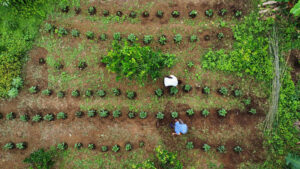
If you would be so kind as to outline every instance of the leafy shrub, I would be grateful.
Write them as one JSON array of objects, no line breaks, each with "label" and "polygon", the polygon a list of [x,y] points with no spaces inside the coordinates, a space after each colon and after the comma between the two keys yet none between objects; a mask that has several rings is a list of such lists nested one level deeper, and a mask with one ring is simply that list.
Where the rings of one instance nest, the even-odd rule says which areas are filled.
[{"label": "leafy shrub", "polygon": [[235,152],[239,153],[243,151],[241,147],[239,146],[235,146],[234,149]]},{"label": "leafy shrub", "polygon": [[117,11],[116,14],[116,15],[120,17],[124,14],[120,11]]},{"label": "leafy shrub", "polygon": [[10,142],[8,143],[6,143],[3,147],[4,150],[10,150],[14,148],[15,147],[14,143]]},{"label": "leafy shrub", "polygon": [[251,98],[246,98],[248,99],[244,99],[243,101],[246,106],[251,104]]},{"label": "leafy shrub", "polygon": [[150,15],[148,11],[144,11],[142,15],[144,17],[149,17],[149,15]]},{"label": "leafy shrub", "polygon": [[160,10],[158,10],[156,14],[157,17],[162,18],[164,14],[164,12]]},{"label": "leafy shrub", "polygon": [[59,112],[57,115],[57,119],[66,119],[67,118],[67,114],[63,112]]},{"label": "leafy shrub", "polygon": [[134,99],[136,96],[136,92],[132,91],[127,91],[127,98],[132,99]]},{"label": "leafy shrub", "polygon": [[101,149],[102,152],[104,152],[108,151],[108,147],[106,146],[102,146]]},{"label": "leafy shrub", "polygon": [[60,37],[64,36],[68,34],[68,32],[64,27],[60,27],[58,30],[58,32],[57,32],[59,37]]},{"label": "leafy shrub", "polygon": [[86,33],[86,37],[89,39],[93,39],[95,35],[94,34],[92,31],[87,31]]},{"label": "leafy shrub", "polygon": [[178,92],[178,88],[173,86],[170,88],[170,94],[172,95],[176,95]]},{"label": "leafy shrub", "polygon": [[147,79],[148,76],[155,80],[159,77],[161,73],[161,69],[165,67],[171,67],[174,63],[175,56],[170,54],[164,54],[160,52],[155,52],[148,46],[141,47],[139,44],[135,44],[129,45],[125,40],[122,46],[119,42],[114,41],[112,45],[113,49],[109,51],[107,56],[102,59],[102,62],[106,64],[107,69],[118,74],[117,79],[119,79],[123,76],[131,79],[135,79],[139,81],[139,82],[143,84],[142,81]]},{"label": "leafy shrub", "polygon": [[192,68],[194,65],[193,61],[189,61],[187,64],[187,66],[188,68]]},{"label": "leafy shrub", "polygon": [[47,114],[42,118],[47,121],[51,121],[54,120],[54,115],[52,114]]},{"label": "leafy shrub", "polygon": [[155,90],[155,95],[159,97],[163,96],[164,93],[162,89],[158,88],[160,89]]},{"label": "leafy shrub", "polygon": [[7,114],[6,117],[7,120],[12,120],[16,118],[16,114],[13,112],[11,112]]},{"label": "leafy shrub", "polygon": [[12,84],[14,87],[18,89],[22,87],[23,85],[23,79],[21,77],[17,77],[13,79]]},{"label": "leafy shrub", "polygon": [[195,35],[191,35],[189,40],[191,41],[189,42],[194,42],[198,41],[198,37]]},{"label": "leafy shrub", "polygon": [[44,151],[44,149],[38,149],[30,154],[30,156],[25,158],[24,161],[26,163],[32,164],[30,165],[33,167],[35,167],[39,169],[50,169],[54,164],[53,158],[55,157],[56,153],[56,151],[52,149],[48,151]]},{"label": "leafy shrub", "polygon": [[174,119],[178,117],[178,112],[171,112],[171,117],[174,118]]},{"label": "leafy shrub", "polygon": [[202,114],[205,118],[206,117],[211,113],[207,110],[205,108],[202,112]]},{"label": "leafy shrub", "polygon": [[107,39],[107,34],[103,33],[102,33],[99,38],[101,41],[106,41]]},{"label": "leafy shrub", "polygon": [[243,96],[242,95],[242,91],[237,89],[234,91],[234,96],[237,97]]},{"label": "leafy shrub", "polygon": [[152,42],[153,38],[153,36],[151,35],[145,35],[143,39],[144,44],[150,44]]},{"label": "leafy shrub", "polygon": [[224,145],[220,145],[222,146],[217,147],[218,152],[223,153],[227,152],[226,151],[226,149]]},{"label": "leafy shrub", "polygon": [[182,169],[183,167],[182,163],[177,159],[177,154],[172,152],[169,152],[166,150],[161,149],[161,146],[157,146],[155,150],[156,154],[156,159],[158,162],[158,166],[160,166],[164,169]]},{"label": "leafy shrub", "polygon": [[103,97],[107,94],[106,93],[104,90],[99,90],[96,92],[98,96]]},{"label": "leafy shrub", "polygon": [[219,15],[221,16],[225,16],[226,15],[228,11],[226,9],[223,9],[219,10]]},{"label": "leafy shrub", "polygon": [[256,110],[256,109],[251,108],[249,112],[249,113],[253,114],[253,115],[257,113]]},{"label": "leafy shrub", "polygon": [[187,142],[186,147],[186,148],[190,150],[194,148],[194,146],[193,142]]},{"label": "leafy shrub", "polygon": [[220,109],[218,112],[219,116],[225,117],[227,113],[228,112],[224,109]]},{"label": "leafy shrub", "polygon": [[44,29],[46,32],[54,32],[55,28],[55,26],[49,23],[46,23]]},{"label": "leafy shrub", "polygon": [[121,39],[121,33],[119,32],[117,32],[113,34],[113,39],[116,40],[120,41]]},{"label": "leafy shrub", "polygon": [[120,150],[120,146],[118,145],[114,145],[112,148],[113,153],[114,152],[118,152]]},{"label": "leafy shrub", "polygon": [[73,97],[79,97],[80,95],[80,94],[79,90],[73,90],[71,94]]},{"label": "leafy shrub", "polygon": [[83,112],[81,111],[76,111],[75,114],[76,117],[81,118],[83,116]]},{"label": "leafy shrub", "polygon": [[74,29],[71,31],[71,35],[74,37],[79,37],[80,33],[77,29]]},{"label": "leafy shrub", "polygon": [[82,143],[76,143],[74,146],[74,148],[78,149],[82,148],[83,144],[82,146]]},{"label": "leafy shrub", "polygon": [[88,8],[88,12],[91,16],[92,15],[96,14],[96,8],[93,6],[92,6]]},{"label": "leafy shrub", "polygon": [[193,116],[195,113],[193,109],[188,109],[186,112],[188,116]]},{"label": "leafy shrub", "polygon": [[42,91],[42,94],[46,96],[50,96],[52,94],[52,90],[48,89],[46,89]]},{"label": "leafy shrub", "polygon": [[217,34],[217,38],[220,40],[224,38],[224,34],[222,32]]},{"label": "leafy shrub", "polygon": [[132,33],[130,34],[129,34],[127,39],[128,39],[129,42],[134,43],[136,40],[137,42],[137,37]]},{"label": "leafy shrub", "polygon": [[113,111],[113,117],[116,118],[120,117],[121,115],[121,111],[117,110]]},{"label": "leafy shrub", "polygon": [[128,116],[131,120],[132,119],[136,116],[134,112],[130,111],[129,113],[128,111]]},{"label": "leafy shrub", "polygon": [[7,95],[8,93],[9,98],[16,98],[17,97],[19,93],[17,88],[12,88],[8,91]]},{"label": "leafy shrub", "polygon": [[135,11],[131,11],[129,15],[129,17],[134,18],[136,18],[137,14]]},{"label": "leafy shrub", "polygon": [[25,142],[21,142],[16,144],[16,148],[22,150],[26,148],[26,143]]},{"label": "leafy shrub", "polygon": [[33,116],[32,119],[33,122],[40,122],[42,120],[42,116],[38,114],[37,114]]},{"label": "leafy shrub", "polygon": [[66,94],[62,91],[59,91],[57,94],[58,99],[59,98],[63,98],[65,95]]},{"label": "leafy shrub", "polygon": [[109,11],[108,10],[104,10],[102,14],[105,16],[108,16],[109,15]]},{"label": "leafy shrub", "polygon": [[195,18],[197,15],[197,11],[195,10],[193,10],[189,12],[189,16],[192,18]]},{"label": "leafy shrub", "polygon": [[91,90],[87,90],[85,93],[86,98],[87,97],[91,97],[93,95],[93,91]]},{"label": "leafy shrub", "polygon": [[206,86],[203,88],[203,93],[206,94],[210,94],[210,88]]},{"label": "leafy shrub", "polygon": [[20,120],[24,122],[27,122],[29,120],[29,116],[26,114],[22,115],[20,115]]},{"label": "leafy shrub", "polygon": [[143,119],[147,118],[147,112],[141,111],[139,115],[140,118]]},{"label": "leafy shrub", "polygon": [[227,95],[228,93],[228,89],[226,87],[222,87],[219,89],[219,93],[223,95]]},{"label": "leafy shrub", "polygon": [[68,145],[67,147],[67,143],[63,142],[61,144],[60,142],[57,146],[57,149],[62,151],[67,149]]},{"label": "leafy shrub", "polygon": [[87,113],[88,117],[94,117],[96,114],[96,110],[90,109],[90,111],[89,109]]},{"label": "leafy shrub", "polygon": [[242,16],[242,11],[238,10],[236,10],[234,15],[237,19],[238,18]]},{"label": "leafy shrub", "polygon": [[101,109],[99,113],[100,117],[104,118],[107,117],[108,117],[109,113],[107,110],[103,109],[102,110]]},{"label": "leafy shrub", "polygon": [[160,45],[165,45],[167,43],[167,39],[165,35],[161,35],[163,36],[160,36],[158,41]]},{"label": "leafy shrub", "polygon": [[181,34],[176,34],[174,37],[174,42],[179,44],[180,42],[181,44],[182,38]]},{"label": "leafy shrub", "polygon": [[128,151],[132,150],[132,145],[129,143],[128,142],[125,146],[125,150]]},{"label": "leafy shrub", "polygon": [[140,141],[139,143],[139,147],[144,147],[145,143],[144,141]]},{"label": "leafy shrub", "polygon": [[164,114],[162,112],[158,112],[156,115],[156,118],[160,120],[164,119]]},{"label": "leafy shrub", "polygon": [[212,17],[213,15],[213,10],[211,9],[209,9],[205,11],[205,15],[208,17]]},{"label": "leafy shrub", "polygon": [[204,144],[203,147],[204,151],[207,152],[212,148],[207,144]]},{"label": "leafy shrub", "polygon": [[90,143],[89,145],[88,143],[88,149],[92,150],[96,148],[95,144]]},{"label": "leafy shrub", "polygon": [[175,10],[173,11],[172,11],[171,15],[176,18],[177,16],[178,18],[180,16],[180,12],[176,10]]},{"label": "leafy shrub", "polygon": [[188,92],[192,90],[192,86],[188,84],[183,86],[183,90],[186,92]]},{"label": "leafy shrub", "polygon": [[121,93],[120,89],[114,88],[112,90],[114,95],[117,96],[121,95]]}]

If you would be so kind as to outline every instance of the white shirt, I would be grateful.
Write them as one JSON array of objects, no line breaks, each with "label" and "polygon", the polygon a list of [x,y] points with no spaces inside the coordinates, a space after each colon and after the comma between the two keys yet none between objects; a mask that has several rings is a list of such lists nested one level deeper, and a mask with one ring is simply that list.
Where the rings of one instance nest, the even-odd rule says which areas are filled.
[{"label": "white shirt", "polygon": [[165,87],[174,86],[175,88],[178,84],[178,79],[173,75],[168,76],[170,77],[165,77],[164,79],[164,83]]}]

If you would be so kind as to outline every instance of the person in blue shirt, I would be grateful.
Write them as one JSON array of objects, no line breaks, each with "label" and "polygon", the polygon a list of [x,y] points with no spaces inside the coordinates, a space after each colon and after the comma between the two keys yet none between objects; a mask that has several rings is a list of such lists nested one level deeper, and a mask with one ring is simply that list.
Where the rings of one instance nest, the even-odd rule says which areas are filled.
[{"label": "person in blue shirt", "polygon": [[185,124],[184,123],[181,119],[175,119],[175,124],[171,124],[171,128],[174,128],[175,132],[172,133],[172,135],[179,135],[186,134],[188,131],[188,126]]}]

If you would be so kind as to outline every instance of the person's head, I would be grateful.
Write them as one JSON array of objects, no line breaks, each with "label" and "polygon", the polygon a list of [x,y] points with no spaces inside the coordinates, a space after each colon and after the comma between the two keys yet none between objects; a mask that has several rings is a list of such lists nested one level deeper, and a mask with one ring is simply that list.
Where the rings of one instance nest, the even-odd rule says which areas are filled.
[{"label": "person's head", "polygon": [[173,121],[177,122],[180,120],[176,119]]},{"label": "person's head", "polygon": [[180,119],[178,119],[178,120],[180,124],[184,124],[184,122]]}]

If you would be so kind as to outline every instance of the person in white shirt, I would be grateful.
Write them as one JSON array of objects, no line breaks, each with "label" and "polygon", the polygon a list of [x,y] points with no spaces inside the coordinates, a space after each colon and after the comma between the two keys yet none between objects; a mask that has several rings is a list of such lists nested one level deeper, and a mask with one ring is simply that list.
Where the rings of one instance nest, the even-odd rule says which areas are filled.
[{"label": "person in white shirt", "polygon": [[173,75],[169,75],[171,76],[166,76],[164,79],[164,83],[165,87],[176,87],[177,86],[179,82],[177,78]]}]

